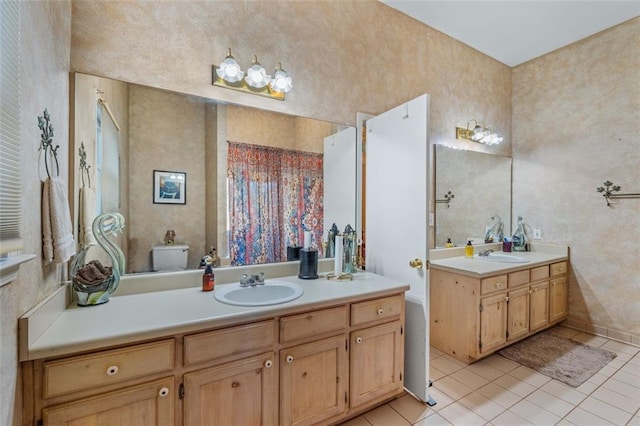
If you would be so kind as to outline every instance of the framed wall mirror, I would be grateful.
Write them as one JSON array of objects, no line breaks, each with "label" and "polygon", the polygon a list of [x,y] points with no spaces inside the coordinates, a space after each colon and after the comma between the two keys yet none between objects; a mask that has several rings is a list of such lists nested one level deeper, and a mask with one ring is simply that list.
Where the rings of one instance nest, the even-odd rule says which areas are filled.
[{"label": "framed wall mirror", "polygon": [[[300,180],[298,188],[306,191],[302,197],[291,202],[288,208],[279,208],[287,214],[284,223],[291,225],[288,237],[276,242],[269,240],[267,244],[288,245],[303,244],[296,229],[312,230],[314,245],[320,252],[329,227],[334,221],[341,230],[348,224],[356,227],[356,133],[353,127],[226,103],[213,100],[75,72],[72,76],[73,107],[72,114],[73,144],[70,152],[74,229],[79,230],[80,188],[86,184],[79,169],[79,148],[84,145],[91,182],[95,182],[96,162],[101,154],[96,139],[96,119],[105,108],[118,124],[117,140],[117,178],[93,188],[97,200],[110,199],[109,206],[114,207],[114,195],[118,200],[118,211],[126,217],[125,231],[118,240],[127,258],[127,273],[152,272],[151,251],[154,246],[161,245],[168,230],[175,231],[175,244],[189,245],[188,269],[196,268],[204,255],[214,246],[224,265],[229,265],[233,256],[230,249],[233,245],[232,219],[238,215],[231,211],[235,204],[229,192],[229,163],[235,159],[254,155],[266,165],[273,165],[273,161],[267,159],[265,152],[278,151],[298,169],[298,175],[287,175],[286,182]],[[189,177],[184,203],[154,203],[154,170],[174,171]],[[228,158],[231,144],[260,151]],[[313,158],[319,158],[320,168],[314,181],[305,171],[312,169]],[[268,184],[256,178],[246,191],[262,191]],[[313,204],[318,213],[314,216],[303,210]],[[261,216],[260,223],[272,223],[276,218]],[[256,263],[269,263],[271,258],[257,258]],[[292,194],[280,194],[281,198],[292,198]],[[254,197],[259,192],[245,192]],[[255,239],[245,237],[255,245]]]},{"label": "framed wall mirror", "polygon": [[435,248],[444,248],[448,239],[456,246],[464,246],[468,239],[484,241],[485,229],[493,223],[492,217],[499,215],[503,222],[505,235],[511,236],[511,158],[484,153],[451,148],[443,145],[435,145],[435,196],[436,200],[435,217]]}]

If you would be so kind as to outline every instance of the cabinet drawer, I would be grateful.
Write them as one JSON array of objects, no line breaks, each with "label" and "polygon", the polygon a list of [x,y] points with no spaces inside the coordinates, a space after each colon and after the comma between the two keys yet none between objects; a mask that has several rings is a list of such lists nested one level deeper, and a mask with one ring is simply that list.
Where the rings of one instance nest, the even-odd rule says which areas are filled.
[{"label": "cabinet drawer", "polygon": [[308,337],[317,336],[336,331],[343,331],[348,325],[348,314],[347,305],[334,308],[326,309],[292,316],[281,318],[280,323],[280,341],[284,343]]},{"label": "cabinet drawer", "polygon": [[401,295],[397,295],[354,304],[351,307],[351,325],[353,326],[378,321],[399,318],[402,311],[403,303],[403,298]]},{"label": "cabinet drawer", "polygon": [[531,269],[531,282],[534,282],[540,280],[545,279],[549,277],[549,265],[543,265],[545,266],[536,267]]},{"label": "cabinet drawer", "polygon": [[567,273],[567,263],[565,260],[564,262],[560,262],[552,264],[551,265],[551,276],[561,275]]},{"label": "cabinet drawer", "polygon": [[44,373],[43,394],[44,398],[49,398],[73,392],[120,382],[156,373],[173,370],[174,366],[175,348],[174,339],[152,343],[69,358],[44,363]]},{"label": "cabinet drawer", "polygon": [[236,357],[244,353],[251,353],[266,350],[270,350],[275,341],[275,320],[256,323],[222,329],[188,336],[184,336],[184,365],[187,366],[204,362],[220,360],[232,355]]},{"label": "cabinet drawer", "polygon": [[481,294],[486,294],[491,293],[497,291],[505,290],[507,286],[507,275],[501,275],[493,277],[486,278],[481,280]]},{"label": "cabinet drawer", "polygon": [[529,269],[519,271],[508,274],[508,287],[511,288],[521,285],[526,284],[530,282],[530,278]]}]

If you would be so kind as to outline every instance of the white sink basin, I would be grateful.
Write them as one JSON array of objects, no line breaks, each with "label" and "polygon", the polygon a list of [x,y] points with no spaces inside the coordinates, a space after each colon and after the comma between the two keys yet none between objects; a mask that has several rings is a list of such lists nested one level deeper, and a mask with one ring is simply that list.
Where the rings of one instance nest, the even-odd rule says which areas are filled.
[{"label": "white sink basin", "polygon": [[288,302],[299,298],[303,293],[302,287],[297,284],[288,282],[267,280],[263,285],[244,287],[237,285],[230,285],[215,289],[214,298],[220,302],[231,305],[240,306],[263,306],[274,305]]},{"label": "white sink basin", "polygon": [[485,261],[493,262],[512,263],[526,263],[530,261],[530,259],[525,258],[521,256],[514,255],[501,253],[489,253],[489,256],[477,256],[477,259]]}]

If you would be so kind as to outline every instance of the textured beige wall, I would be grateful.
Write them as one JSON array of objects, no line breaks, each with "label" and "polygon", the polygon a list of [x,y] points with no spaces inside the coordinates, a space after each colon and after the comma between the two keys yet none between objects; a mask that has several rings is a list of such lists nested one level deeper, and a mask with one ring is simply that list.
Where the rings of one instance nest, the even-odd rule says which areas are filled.
[{"label": "textured beige wall", "polygon": [[568,244],[571,248],[570,315],[572,319],[640,336],[640,199],[618,200],[610,209],[596,189],[608,180],[622,186],[622,192],[640,192],[640,148],[637,135],[640,116],[640,17],[570,46],[517,67],[513,71],[513,152],[514,171],[513,190],[513,215],[523,215],[530,227],[542,229],[543,240]]},{"label": "textured beige wall", "polygon": [[[129,261],[128,272],[151,271],[151,251],[153,246],[164,244],[165,231],[172,229],[176,234],[175,244],[189,244],[188,268],[196,268],[205,250],[205,155],[204,151],[205,137],[205,105],[199,100],[192,101],[183,95],[151,89],[130,84],[129,93],[130,128],[129,141],[130,145],[129,158],[130,162],[129,189],[131,194],[127,221],[129,225]],[[154,170],[186,172],[186,204],[153,204],[153,174]]]},{"label": "textured beige wall", "polygon": [[0,424],[5,425],[19,424],[21,420],[21,403],[17,356],[17,321],[19,317],[59,286],[61,267],[43,265],[41,247],[41,177],[44,172],[38,173],[38,149],[40,145],[40,131],[37,125],[37,117],[42,115],[45,108],[49,111],[54,129],[54,143],[59,145],[60,177],[67,178],[69,173],[67,155],[69,134],[68,130],[69,114],[69,59],[71,4],[65,1],[51,2],[20,2],[21,14],[21,70],[22,74],[21,117],[21,163],[23,202],[24,253],[33,253],[37,255],[36,259],[21,266],[16,280],[0,289]]}]

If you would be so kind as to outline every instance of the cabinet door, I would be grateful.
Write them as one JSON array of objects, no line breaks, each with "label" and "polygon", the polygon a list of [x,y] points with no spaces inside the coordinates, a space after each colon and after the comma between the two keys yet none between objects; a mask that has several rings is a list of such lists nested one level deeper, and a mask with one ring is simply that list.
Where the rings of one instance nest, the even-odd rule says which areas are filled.
[{"label": "cabinet door", "polygon": [[552,280],[549,292],[549,322],[555,322],[565,318],[568,313],[568,302],[567,281],[565,277]]},{"label": "cabinet door", "polygon": [[549,281],[544,282],[531,285],[530,308],[530,331],[535,331],[549,324],[548,306],[549,298]]},{"label": "cabinet door", "polygon": [[277,367],[274,353],[266,353],[261,355],[186,374],[184,376],[185,393],[184,398],[184,422],[185,426],[207,425],[277,425]]},{"label": "cabinet door", "polygon": [[529,333],[529,316],[530,290],[528,286],[508,293],[508,335],[507,340],[512,341],[521,338]]},{"label": "cabinet door", "polygon": [[402,375],[404,352],[404,343],[402,326],[400,322],[394,322],[353,332],[350,339],[350,367],[351,371],[350,380],[350,406],[355,407],[378,398],[402,391],[403,387]]},{"label": "cabinet door", "polygon": [[342,413],[346,410],[348,372],[347,343],[346,336],[343,335],[281,350],[280,355],[281,376],[280,385],[280,416],[282,425],[290,425],[313,424]]},{"label": "cabinet door", "polygon": [[50,407],[43,410],[43,423],[48,426],[71,425],[174,425],[175,390],[173,377],[171,377],[116,391],[106,393],[72,402]]},{"label": "cabinet door", "polygon": [[507,320],[507,293],[502,293],[495,296],[487,297],[481,299],[480,310],[480,337],[479,348],[481,353],[490,352],[502,346],[506,343]]}]

